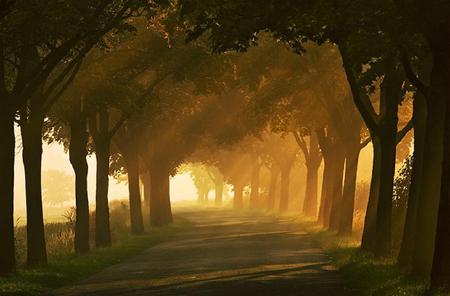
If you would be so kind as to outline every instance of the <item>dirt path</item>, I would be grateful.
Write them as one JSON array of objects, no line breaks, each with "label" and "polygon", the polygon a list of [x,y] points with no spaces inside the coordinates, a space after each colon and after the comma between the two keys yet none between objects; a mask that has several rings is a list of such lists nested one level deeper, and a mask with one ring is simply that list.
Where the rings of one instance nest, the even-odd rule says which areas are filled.
[{"label": "dirt path", "polygon": [[192,231],[181,233],[168,242],[158,245],[123,263],[113,266],[90,278],[74,286],[58,290],[50,295],[67,296],[81,295],[85,296],[146,295],[228,295],[232,296],[245,295],[286,295],[317,296],[350,295],[338,273],[331,266],[328,259],[320,249],[316,248],[309,237],[292,218],[279,218],[246,214],[237,215],[229,211],[180,212],[180,214],[196,224]]}]

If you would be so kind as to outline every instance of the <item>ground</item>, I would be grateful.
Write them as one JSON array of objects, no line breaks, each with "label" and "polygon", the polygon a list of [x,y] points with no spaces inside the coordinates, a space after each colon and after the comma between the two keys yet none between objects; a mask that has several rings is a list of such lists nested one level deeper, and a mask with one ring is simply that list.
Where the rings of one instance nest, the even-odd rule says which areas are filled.
[{"label": "ground", "polygon": [[194,223],[194,227],[188,231],[179,233],[168,241],[148,249],[141,254],[129,260],[111,267],[73,286],[53,291],[50,296],[69,296],[162,295],[287,295],[315,296],[353,295],[322,250],[316,246],[312,238],[304,230],[298,220],[292,217],[281,217],[250,213],[239,213],[222,210],[208,210],[206,211],[184,211],[178,214]]}]

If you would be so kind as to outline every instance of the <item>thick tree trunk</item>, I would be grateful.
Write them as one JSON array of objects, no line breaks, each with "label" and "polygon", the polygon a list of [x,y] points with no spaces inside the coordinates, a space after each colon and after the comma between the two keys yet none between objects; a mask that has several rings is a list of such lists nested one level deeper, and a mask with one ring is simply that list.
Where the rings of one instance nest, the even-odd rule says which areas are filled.
[{"label": "thick tree trunk", "polygon": [[318,143],[317,135],[313,132],[310,137],[309,150],[309,155],[308,159],[306,163],[307,173],[306,180],[305,197],[303,207],[303,214],[309,217],[317,218],[318,200],[318,172],[322,159]]},{"label": "thick tree trunk", "polygon": [[131,231],[132,234],[142,234],[144,231],[144,226],[143,221],[141,200],[139,184],[139,158],[137,152],[131,151],[128,153],[124,153],[124,156],[127,168],[128,176],[129,200],[130,215]]},{"label": "thick tree trunk", "polygon": [[378,136],[372,135],[373,152],[372,173],[370,185],[370,189],[365,219],[363,232],[361,245],[361,249],[366,251],[373,252],[375,248],[376,234],[376,216],[378,205],[378,198],[380,186],[381,152],[381,146],[380,141]]},{"label": "thick tree trunk", "polygon": [[424,155],[425,143],[426,117],[427,119],[426,101],[424,96],[418,93],[416,93],[414,100],[413,120],[414,126],[414,150],[413,163],[411,177],[411,182],[407,205],[407,211],[402,241],[397,262],[399,266],[403,269],[409,270],[411,266],[413,254],[415,246],[415,235],[418,210],[423,174]]},{"label": "thick tree trunk", "polygon": [[[446,112],[443,136],[443,149],[440,151],[443,156],[442,167],[441,188],[436,231],[429,228],[427,236],[418,232],[416,235],[416,248],[415,259],[417,260],[418,250],[417,246],[422,247],[424,251],[423,256],[428,256],[431,254],[434,256],[431,274],[431,286],[432,290],[442,289],[445,292],[450,292],[450,272],[448,267],[450,263],[450,225],[449,221],[450,213],[450,118],[450,105],[448,102],[450,91],[450,59],[448,55],[449,47],[447,43],[447,46],[433,48],[434,61],[430,86],[434,102],[430,103],[434,105],[444,105]],[[434,253],[430,252],[423,244],[419,244],[419,239],[425,239],[430,237],[435,234],[433,247]],[[426,259],[422,261],[421,266],[415,265],[416,271],[418,273],[417,267],[421,267],[420,274],[424,275],[428,267]],[[435,115],[432,111],[431,106],[428,107],[429,113],[436,121]],[[430,217],[429,225],[421,225],[430,227],[434,220],[434,216]],[[434,196],[432,195],[429,202],[434,203]],[[420,207],[419,213],[425,210]],[[424,169],[424,177],[428,171]],[[427,147],[433,144],[427,142]],[[432,207],[427,209],[434,210]],[[423,185],[425,187],[425,179]],[[425,226],[421,230],[425,230]]]},{"label": "thick tree trunk", "polygon": [[37,266],[46,265],[47,259],[43,213],[41,179],[42,155],[42,130],[44,119],[42,116],[30,117],[30,121],[26,123],[21,127],[22,131],[23,159],[25,174],[26,200],[27,208],[27,266]]},{"label": "thick tree trunk", "polygon": [[355,138],[355,142],[352,146],[347,149],[346,154],[345,174],[344,183],[343,194],[341,206],[341,216],[339,224],[338,234],[342,236],[351,235],[352,231],[353,222],[354,206],[356,185],[357,173],[360,150],[359,141],[360,143],[359,134],[358,132],[358,136],[359,137]]},{"label": "thick tree trunk", "polygon": [[280,193],[280,205],[279,209],[281,213],[286,212],[289,210],[289,197],[290,199],[289,192],[290,180],[291,166],[285,168],[281,168],[281,172]]},{"label": "thick tree trunk", "polygon": [[[385,75],[381,89],[382,94],[381,105],[383,119],[379,127],[379,131],[381,147],[380,180],[380,187],[377,211],[376,220],[376,234],[375,255],[379,257],[390,256],[392,249],[392,199],[395,171],[398,119],[398,101],[402,96],[402,86],[404,82],[402,76],[397,69],[393,69]],[[383,96],[383,91],[386,94]]]},{"label": "thick tree trunk", "polygon": [[15,271],[15,250],[14,227],[14,170],[15,148],[14,119],[14,114],[8,114],[2,113],[0,117],[0,138],[1,142],[0,149],[0,231],[0,275],[6,275]]},{"label": "thick tree trunk", "polygon": [[259,203],[259,197],[260,177],[260,170],[261,166],[259,162],[258,157],[254,157],[253,161],[252,161],[251,182],[250,205],[250,208],[253,209],[257,208]]},{"label": "thick tree trunk", "polygon": [[235,183],[233,187],[234,187],[234,196],[233,205],[234,209],[242,209],[243,207],[243,194],[244,186],[241,184]]},{"label": "thick tree trunk", "polygon": [[74,247],[76,253],[83,253],[88,252],[90,248],[89,241],[89,207],[87,183],[88,172],[87,155],[87,150],[88,134],[86,130],[86,119],[80,114],[70,122],[71,136],[69,150],[70,161],[75,174],[75,190],[76,214]]},{"label": "thick tree trunk", "polygon": [[334,163],[332,166],[332,170],[330,182],[331,182],[330,189],[327,191],[329,203],[325,208],[324,226],[328,228],[333,231],[337,231],[339,226],[340,214],[340,210],[342,198],[343,182],[344,169],[345,161],[345,156],[341,148],[336,146],[334,150],[335,156],[333,157]]},{"label": "thick tree trunk", "polygon": [[275,167],[272,167],[270,173],[270,179],[269,190],[268,195],[267,208],[269,211],[273,211],[275,207],[275,204],[277,187],[279,172]]},{"label": "thick tree trunk", "polygon": [[416,277],[421,277],[428,278],[431,271],[434,249],[434,244],[436,231],[437,219],[441,187],[441,178],[442,166],[445,111],[446,105],[446,99],[433,95],[433,98],[427,98],[429,115],[427,118],[425,137],[425,144],[423,170],[423,176],[419,201],[416,225],[415,240],[416,242],[413,255],[411,274]]},{"label": "thick tree trunk", "polygon": [[170,201],[170,175],[169,171],[165,166],[161,165],[153,165],[150,170],[151,182],[152,186],[151,187],[150,212],[150,222],[152,226],[159,227],[166,226],[172,223],[173,218],[172,217]]},{"label": "thick tree trunk", "polygon": [[111,246],[111,234],[110,230],[109,207],[108,197],[109,177],[110,144],[109,140],[104,139],[103,141],[97,141],[95,145],[97,165],[96,178],[96,204],[95,223],[96,221],[95,230],[95,241],[97,247],[104,247]]}]

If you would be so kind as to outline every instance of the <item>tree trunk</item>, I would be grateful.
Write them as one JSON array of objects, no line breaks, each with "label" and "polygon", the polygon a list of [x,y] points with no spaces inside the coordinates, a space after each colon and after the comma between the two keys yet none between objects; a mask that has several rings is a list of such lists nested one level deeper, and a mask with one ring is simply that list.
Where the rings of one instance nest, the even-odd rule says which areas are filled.
[{"label": "tree trunk", "polygon": [[[429,229],[429,236],[435,233],[435,238],[433,246],[434,251],[434,255],[431,274],[431,290],[441,289],[445,292],[450,292],[450,272],[449,268],[450,260],[450,225],[449,221],[450,213],[450,131],[450,104],[448,104],[448,99],[450,92],[450,74],[449,70],[450,64],[450,59],[448,56],[449,49],[447,45],[442,48],[433,48],[434,65],[431,75],[431,86],[434,103],[429,103],[434,105],[441,104],[445,104],[446,115],[445,118],[443,149],[442,150],[443,154],[441,188],[436,231]],[[417,239],[422,239],[427,238],[421,233],[416,235]],[[427,248],[424,248],[424,257],[430,254]],[[433,114],[433,118],[436,120],[435,114],[430,110],[435,110],[429,107],[429,114]],[[430,196],[430,203],[434,201],[434,196]],[[434,222],[434,216],[432,216],[429,223]],[[422,270],[426,271],[427,266],[425,263]],[[420,208],[419,213],[426,209]],[[427,142],[427,146],[433,144]],[[416,256],[418,249],[416,246]],[[426,170],[423,174],[426,175]]]},{"label": "tree trunk", "polygon": [[87,150],[88,134],[86,130],[86,119],[80,112],[70,123],[71,136],[70,140],[69,153],[70,161],[75,174],[75,189],[76,211],[75,236],[74,243],[75,253],[83,253],[88,252],[90,248],[89,241],[89,207],[87,183],[88,172],[87,155]]},{"label": "tree trunk", "polygon": [[215,185],[215,205],[217,206],[221,206],[222,204],[223,199],[223,195],[224,183],[222,178],[219,179],[221,180],[216,180]]},{"label": "tree trunk", "polygon": [[359,131],[358,132],[358,137],[354,139],[355,143],[352,144],[348,143],[352,146],[347,149],[346,154],[345,174],[344,183],[343,194],[341,206],[341,216],[339,224],[338,234],[342,236],[351,235],[353,223],[354,207],[356,184],[358,164],[360,152],[360,148],[359,144],[360,142]]},{"label": "tree trunk", "polygon": [[316,218],[317,214],[318,202],[317,197],[318,199],[318,172],[322,159],[319,148],[318,143],[317,136],[315,136],[315,133],[312,133],[310,139],[309,159],[308,159],[306,164],[307,172],[306,180],[305,197],[303,207],[303,214],[307,216]]},{"label": "tree trunk", "polygon": [[260,165],[258,156],[254,157],[253,156],[252,164],[251,179],[251,183],[250,204],[250,208],[253,209],[257,208],[259,203],[259,197],[260,177],[260,171],[261,165]]},{"label": "tree trunk", "polygon": [[267,208],[269,211],[273,211],[275,207],[275,204],[277,187],[279,172],[275,167],[273,167],[271,168],[270,177],[270,182],[268,196],[268,201]]},{"label": "tree trunk", "polygon": [[329,201],[327,199],[329,195],[328,194],[328,193],[330,186],[332,160],[330,156],[325,153],[323,153],[324,163],[324,167],[322,179],[321,198],[319,210],[318,222],[322,225],[325,225],[325,208],[329,206],[328,205]]},{"label": "tree trunk", "polygon": [[361,249],[366,251],[373,252],[375,248],[376,234],[376,216],[378,204],[378,198],[380,186],[380,180],[381,146],[380,141],[378,136],[372,134],[373,154],[373,159],[372,172],[369,195],[365,219],[363,232],[361,245]]},{"label": "tree trunk", "polygon": [[104,139],[101,141],[97,141],[95,145],[97,165],[96,180],[96,207],[95,220],[96,224],[95,233],[95,241],[97,247],[104,247],[111,246],[111,235],[110,230],[109,209],[108,197],[109,177],[110,144],[108,139]]},{"label": "tree trunk", "polygon": [[131,151],[129,153],[125,152],[124,156],[127,168],[128,176],[129,200],[130,215],[131,231],[132,234],[142,234],[144,231],[142,212],[141,200],[139,184],[139,157],[137,152]]},{"label": "tree trunk", "polygon": [[232,185],[234,185],[234,196],[233,205],[234,209],[242,209],[243,207],[243,194],[244,186],[241,184],[236,184],[238,183]]},{"label": "tree trunk", "polygon": [[280,194],[280,212],[287,212],[289,208],[289,192],[290,180],[291,166],[285,168],[281,168],[281,173]]},{"label": "tree trunk", "polygon": [[163,165],[153,165],[150,170],[151,182],[152,186],[151,187],[150,212],[150,222],[152,226],[159,227],[166,226],[172,223],[173,218],[172,217],[170,201],[170,174],[168,169]]},{"label": "tree trunk", "polygon": [[411,266],[415,244],[415,234],[417,222],[417,216],[419,208],[419,203],[423,173],[425,141],[426,119],[427,119],[426,102],[425,97],[419,93],[416,93],[414,99],[413,113],[414,133],[414,150],[411,180],[407,205],[407,210],[405,223],[401,246],[397,262],[399,266],[403,269],[409,270]]},{"label": "tree trunk", "polygon": [[6,275],[15,271],[15,250],[14,227],[14,170],[15,148],[14,119],[14,113],[8,114],[3,113],[0,117],[0,137],[1,141],[0,150],[0,196],[1,200],[0,209],[0,275]]},{"label": "tree trunk", "polygon": [[32,116],[28,121],[21,126],[22,132],[23,159],[25,174],[26,200],[27,208],[27,266],[37,266],[46,265],[47,259],[43,213],[41,179],[42,157],[42,129],[44,120],[43,116]]},{"label": "tree trunk", "polygon": [[150,204],[150,189],[151,185],[150,180],[150,174],[147,172],[143,174],[141,174],[141,181],[143,185],[144,206],[146,208],[148,208]]},{"label": "tree trunk", "polygon": [[345,157],[342,149],[335,145],[334,151],[335,155],[333,158],[334,162],[330,180],[331,184],[330,189],[327,193],[329,195],[328,199],[329,203],[325,209],[325,221],[324,225],[328,228],[333,231],[337,231],[339,226],[340,214],[340,209],[342,198],[344,168],[345,162]]}]

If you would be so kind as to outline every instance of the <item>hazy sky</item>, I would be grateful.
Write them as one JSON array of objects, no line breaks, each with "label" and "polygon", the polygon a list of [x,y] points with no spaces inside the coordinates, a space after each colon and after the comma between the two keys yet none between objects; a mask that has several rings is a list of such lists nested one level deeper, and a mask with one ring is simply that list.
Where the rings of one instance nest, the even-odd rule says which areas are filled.
[{"label": "hazy sky", "polygon": [[[70,163],[68,154],[65,153],[63,147],[57,144],[44,145],[43,158],[43,171],[52,169],[66,172],[73,175],[73,171]],[[196,191],[189,174],[182,174],[171,179],[171,199],[174,201],[196,199]],[[25,196],[24,173],[20,143],[20,137],[18,136],[15,167],[15,205],[17,212],[23,212],[25,205]],[[110,192],[110,200],[119,199],[127,199],[128,191],[126,183],[118,183],[112,178],[110,178],[109,188]],[[88,157],[89,171],[88,181],[89,199],[91,203],[95,200],[95,167],[96,163],[95,156]],[[18,129],[15,134],[19,135]]]}]

